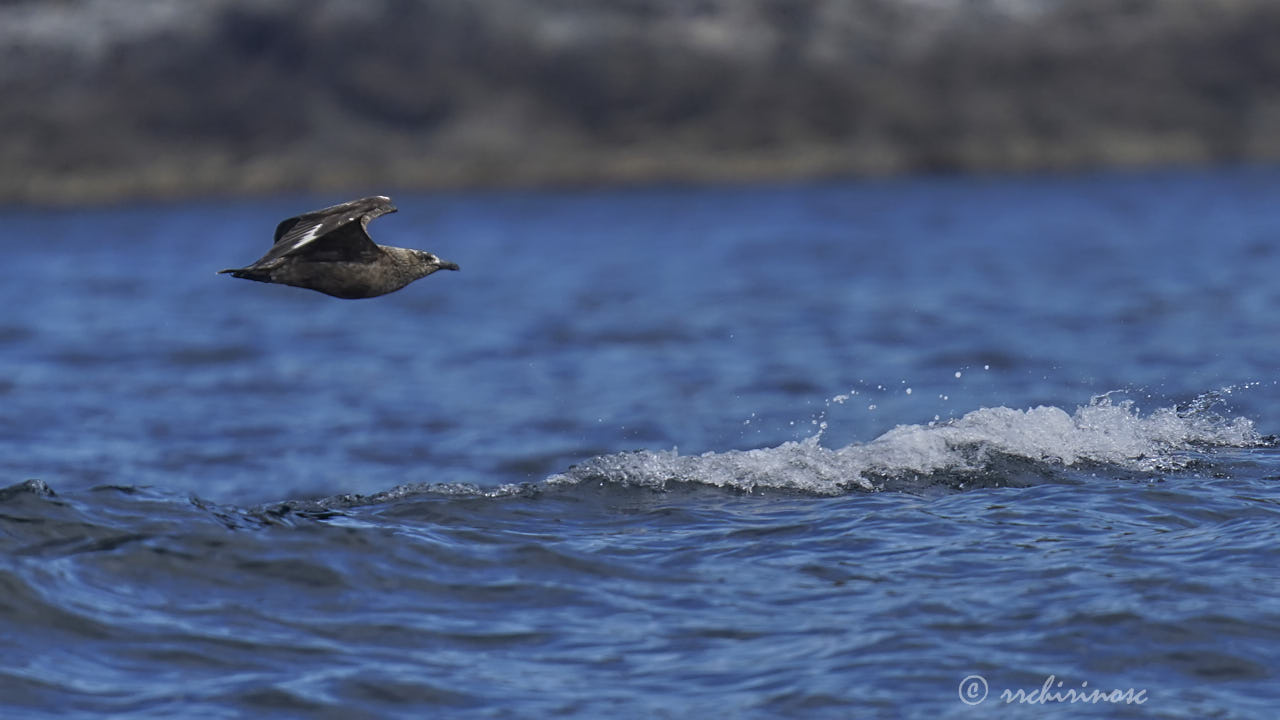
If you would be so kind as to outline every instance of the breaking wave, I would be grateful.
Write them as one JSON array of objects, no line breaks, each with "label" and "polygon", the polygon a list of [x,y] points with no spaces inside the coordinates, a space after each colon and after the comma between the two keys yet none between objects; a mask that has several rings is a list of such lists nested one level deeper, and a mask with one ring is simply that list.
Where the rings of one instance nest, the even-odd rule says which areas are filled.
[{"label": "breaking wave", "polygon": [[944,485],[955,487],[1021,485],[1076,469],[1100,466],[1142,474],[1183,471],[1203,461],[1205,451],[1221,447],[1257,447],[1273,444],[1275,439],[1258,434],[1252,421],[1243,417],[1227,418],[1218,411],[1229,388],[1199,396],[1190,402],[1141,414],[1132,400],[1113,401],[1113,393],[1095,397],[1073,411],[1043,406],[1023,410],[1001,407],[978,409],[953,420],[897,426],[871,441],[829,450],[820,444],[822,434],[770,448],[682,455],[675,451],[641,451],[599,456],[547,479],[548,485],[607,484],[661,488],[672,482],[703,484],[749,492],[772,489],[824,494],[902,489]]}]

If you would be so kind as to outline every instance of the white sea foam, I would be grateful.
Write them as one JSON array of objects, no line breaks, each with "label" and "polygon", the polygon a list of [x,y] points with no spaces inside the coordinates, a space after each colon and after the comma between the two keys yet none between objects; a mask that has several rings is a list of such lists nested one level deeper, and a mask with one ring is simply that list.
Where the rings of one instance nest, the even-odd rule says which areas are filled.
[{"label": "white sea foam", "polygon": [[829,494],[885,488],[885,481],[989,473],[1001,459],[1025,460],[1048,469],[1097,463],[1137,472],[1175,471],[1188,466],[1200,452],[1213,447],[1250,447],[1263,443],[1252,422],[1244,417],[1226,418],[1213,411],[1220,394],[1211,393],[1183,406],[1159,409],[1144,415],[1129,401],[1113,402],[1110,395],[1096,397],[1071,413],[1056,407],[1039,407],[1023,410],[1000,407],[978,409],[954,420],[896,427],[873,440],[833,450],[819,445],[821,435],[771,448],[686,455],[673,451],[642,451],[596,457],[548,480],[548,484],[606,483],[663,488],[668,482],[689,482],[741,490],[780,489]]}]

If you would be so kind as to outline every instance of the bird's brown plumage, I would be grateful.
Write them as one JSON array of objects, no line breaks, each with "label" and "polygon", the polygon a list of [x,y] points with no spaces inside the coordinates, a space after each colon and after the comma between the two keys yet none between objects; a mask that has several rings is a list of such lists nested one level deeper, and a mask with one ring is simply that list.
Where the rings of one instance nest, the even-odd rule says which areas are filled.
[{"label": "bird's brown plumage", "polygon": [[457,270],[458,266],[425,251],[376,245],[367,232],[368,223],[379,216],[397,211],[387,196],[373,196],[290,217],[278,224],[271,249],[261,258],[249,266],[219,271],[244,279],[302,287],[345,299],[369,298],[392,292],[441,269]]}]

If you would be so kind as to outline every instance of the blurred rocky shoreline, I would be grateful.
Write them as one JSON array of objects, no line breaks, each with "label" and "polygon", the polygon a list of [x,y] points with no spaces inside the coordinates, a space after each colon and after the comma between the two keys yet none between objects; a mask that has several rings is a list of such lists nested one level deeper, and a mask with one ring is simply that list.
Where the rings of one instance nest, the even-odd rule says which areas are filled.
[{"label": "blurred rocky shoreline", "polygon": [[0,0],[0,202],[50,205],[160,198],[304,191],[366,192],[432,188],[767,180],[925,172],[1017,172],[1280,160],[1280,3],[1266,0],[477,0]]}]

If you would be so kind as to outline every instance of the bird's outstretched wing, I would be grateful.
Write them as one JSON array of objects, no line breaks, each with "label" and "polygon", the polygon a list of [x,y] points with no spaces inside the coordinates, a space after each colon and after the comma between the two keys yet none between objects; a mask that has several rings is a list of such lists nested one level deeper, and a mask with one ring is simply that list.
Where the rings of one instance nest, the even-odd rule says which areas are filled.
[{"label": "bird's outstretched wing", "polygon": [[317,261],[366,261],[377,257],[382,252],[367,234],[366,226],[370,221],[382,215],[397,211],[387,196],[373,196],[333,206],[286,219],[277,226],[273,247],[256,265],[291,255],[305,255]]}]

